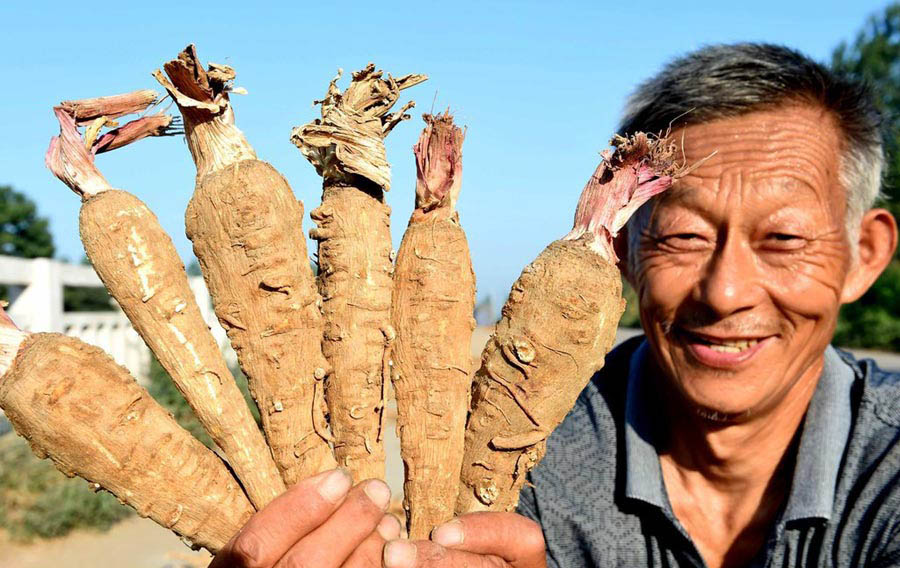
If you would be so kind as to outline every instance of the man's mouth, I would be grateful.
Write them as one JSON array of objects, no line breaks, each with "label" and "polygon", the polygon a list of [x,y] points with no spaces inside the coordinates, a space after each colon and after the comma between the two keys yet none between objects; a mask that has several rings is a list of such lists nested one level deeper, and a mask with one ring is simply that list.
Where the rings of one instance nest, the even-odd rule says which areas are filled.
[{"label": "man's mouth", "polygon": [[760,340],[756,338],[736,340],[715,340],[713,341],[698,337],[695,336],[698,341],[705,344],[711,349],[718,352],[727,353],[739,353],[752,347],[758,344]]},{"label": "man's mouth", "polygon": [[683,329],[679,329],[679,334],[688,350],[697,361],[707,366],[722,368],[734,367],[749,360],[764,347],[773,336],[769,335],[734,337],[728,337],[688,331]]}]

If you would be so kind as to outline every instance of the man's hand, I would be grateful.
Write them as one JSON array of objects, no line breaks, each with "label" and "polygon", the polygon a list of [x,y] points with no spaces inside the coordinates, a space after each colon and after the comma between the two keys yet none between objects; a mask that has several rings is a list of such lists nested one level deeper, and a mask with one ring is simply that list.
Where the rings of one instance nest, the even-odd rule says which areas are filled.
[{"label": "man's hand", "polygon": [[323,473],[300,482],[252,516],[238,534],[217,554],[208,568],[262,568],[288,566],[326,568],[378,566],[381,562],[383,546],[387,540],[396,539],[400,533],[400,523],[394,516],[384,514],[390,502],[390,490],[381,480],[367,480],[352,488],[351,476],[344,470],[338,469]]},{"label": "man's hand", "polygon": [[546,563],[544,538],[540,526],[531,520],[513,513],[474,513],[465,515],[438,527],[433,532],[430,541],[411,541],[395,540],[387,543],[384,549],[384,568],[546,568]]}]

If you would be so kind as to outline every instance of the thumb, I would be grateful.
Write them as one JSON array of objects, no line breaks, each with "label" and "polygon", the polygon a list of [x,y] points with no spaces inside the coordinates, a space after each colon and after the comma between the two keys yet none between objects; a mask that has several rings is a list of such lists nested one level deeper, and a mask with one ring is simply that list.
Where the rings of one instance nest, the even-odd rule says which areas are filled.
[{"label": "thumb", "polygon": [[546,564],[546,552],[544,536],[540,526],[532,520],[514,513],[480,512],[461,516],[436,528],[432,533],[432,541],[449,549],[469,552],[481,555],[493,555],[503,559],[515,568],[544,568]]}]

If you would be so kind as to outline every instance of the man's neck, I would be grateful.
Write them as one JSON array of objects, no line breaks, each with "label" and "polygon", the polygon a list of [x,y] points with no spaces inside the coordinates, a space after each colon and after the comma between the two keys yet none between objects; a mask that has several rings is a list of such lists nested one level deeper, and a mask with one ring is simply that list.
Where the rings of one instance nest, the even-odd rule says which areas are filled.
[{"label": "man's neck", "polygon": [[685,404],[669,406],[667,439],[660,449],[660,458],[665,485],[676,516],[686,528],[709,566],[740,566],[748,561],[764,542],[767,532],[787,497],[793,466],[797,435],[823,368],[824,360],[819,360],[806,371],[779,403],[764,411],[737,421],[725,423],[710,420]]}]

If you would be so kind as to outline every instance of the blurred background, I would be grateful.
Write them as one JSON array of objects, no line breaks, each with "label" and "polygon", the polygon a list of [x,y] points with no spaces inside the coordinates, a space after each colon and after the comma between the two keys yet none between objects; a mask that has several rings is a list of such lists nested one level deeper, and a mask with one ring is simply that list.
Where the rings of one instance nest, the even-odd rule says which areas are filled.
[{"label": "blurred background", "polygon": [[[190,43],[196,43],[201,59],[233,66],[247,97],[233,96],[236,121],[258,153],[285,175],[308,211],[318,204],[322,180],[289,140],[290,129],[319,116],[311,101],[321,97],[339,67],[348,74],[372,62],[391,74],[427,73],[430,81],[404,92],[401,101],[416,100],[412,121],[399,125],[386,140],[393,176],[389,202],[396,249],[413,206],[415,171],[411,148],[423,126],[420,113],[450,109],[467,129],[460,213],[470,244],[478,285],[477,329],[472,352],[478,354],[516,276],[543,247],[569,230],[575,202],[609,140],[629,92],[673,57],[712,42],[763,41],[789,45],[828,65],[873,82],[885,112],[889,170],[885,182],[885,206],[900,214],[900,3],[857,1],[634,3],[495,1],[442,3],[181,2],[177,5],[115,2],[2,2],[0,114],[5,133],[0,138],[0,296],[19,325],[31,331],[62,331],[103,347],[125,366],[200,440],[211,443],[178,393],[106,293],[86,259],[77,231],[78,198],[48,172],[42,162],[50,137],[59,131],[50,108],[61,101],[159,87],[149,74]],[[38,461],[0,416],[0,567],[107,565],[161,567],[204,566],[209,556],[192,552],[150,521],[139,519],[107,493],[94,494],[83,480],[64,478],[46,461]],[[181,254],[208,321],[226,352],[227,342],[215,319],[184,229],[183,212],[193,190],[194,167],[182,138],[151,139],[97,159],[98,166],[112,185],[135,193],[156,213]],[[871,291],[841,313],[835,343],[876,358],[884,367],[900,369],[900,265],[896,258]],[[633,302],[622,321],[621,337],[640,332]],[[389,481],[396,490],[403,481],[395,439]]]}]

